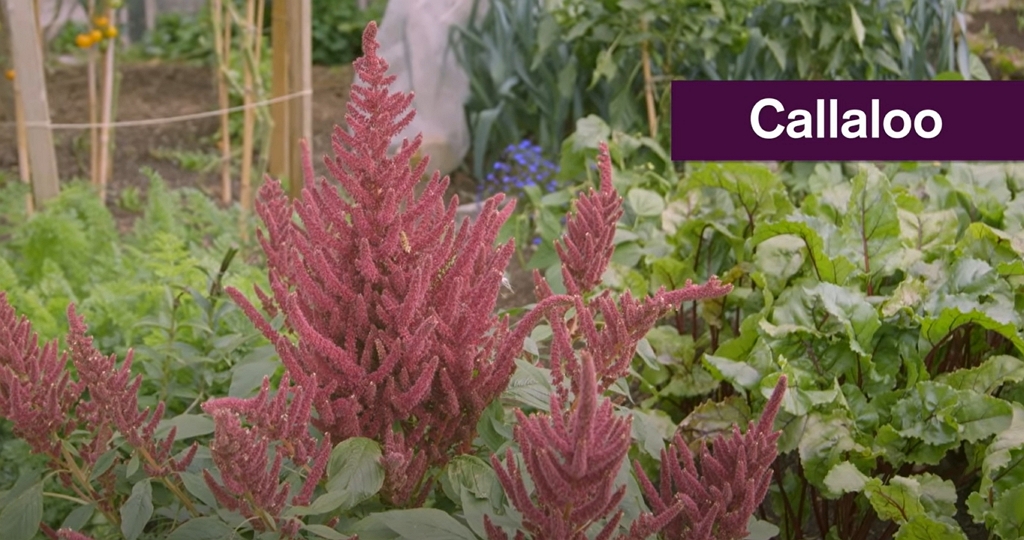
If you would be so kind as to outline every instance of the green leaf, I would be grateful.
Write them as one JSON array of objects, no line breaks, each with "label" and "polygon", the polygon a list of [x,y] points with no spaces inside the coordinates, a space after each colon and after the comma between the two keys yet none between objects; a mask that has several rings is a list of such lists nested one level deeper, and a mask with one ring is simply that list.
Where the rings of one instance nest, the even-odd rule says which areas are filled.
[{"label": "green leaf", "polygon": [[1024,483],[1001,494],[993,506],[993,512],[996,522],[994,530],[1003,540],[1018,539],[1024,535]]},{"label": "green leaf", "polygon": [[949,249],[955,243],[959,227],[959,219],[955,210],[949,209],[931,212],[913,212],[899,208],[898,215],[903,245],[927,253],[935,253],[942,249]]},{"label": "green leaf", "polygon": [[914,479],[897,476],[892,478],[888,484],[883,485],[881,480],[873,477],[866,482],[864,493],[880,518],[902,524],[918,516],[925,515],[925,509],[920,500],[920,486]]},{"label": "green leaf", "polygon": [[[376,494],[382,488],[384,480],[384,469],[381,463],[382,453],[380,446],[373,440],[361,437],[354,437],[337,444],[332,451],[327,469],[328,480],[326,486],[328,493],[340,493],[344,496],[335,501],[331,501],[330,508],[318,508],[317,514],[336,510],[345,511]],[[318,506],[314,501],[313,506]]]},{"label": "green leaf", "polygon": [[794,235],[803,239],[809,253],[812,265],[822,281],[837,284],[843,284],[846,279],[855,268],[847,259],[840,257],[834,260],[825,253],[824,242],[818,232],[806,223],[791,221],[782,221],[774,223],[758,225],[749,241],[752,248],[768,239],[780,235]]},{"label": "green leaf", "polygon": [[660,217],[665,208],[665,203],[663,198],[655,192],[641,188],[634,188],[628,192],[627,197],[630,207],[636,215],[643,217]]},{"label": "green leaf", "polygon": [[61,528],[66,528],[78,531],[87,524],[95,512],[96,508],[94,504],[88,504],[86,505],[80,505],[67,515],[61,525]]},{"label": "green leaf", "polygon": [[897,256],[902,244],[900,240],[901,231],[898,216],[898,208],[893,197],[890,183],[878,170],[870,166],[863,166],[862,170],[853,179],[849,207],[844,218],[842,231],[847,255],[850,260],[855,261],[870,282],[877,276],[888,276],[898,265],[899,261]]},{"label": "green leaf", "polygon": [[851,26],[857,43],[859,47],[863,48],[865,36],[865,27],[854,5],[850,3],[851,21]]},{"label": "green leaf", "polygon": [[175,417],[161,421],[157,433],[165,436],[172,426],[177,428],[175,440],[180,441],[213,433],[214,429],[214,425],[213,421],[209,416],[189,414],[182,414]]},{"label": "green leaf", "polygon": [[0,513],[0,538],[7,540],[32,540],[38,531],[43,512],[43,487],[42,482],[36,482],[6,503]]},{"label": "green leaf", "polygon": [[166,540],[214,540],[232,538],[236,537],[234,529],[218,517],[214,516],[203,516],[190,519],[177,528],[166,537]]},{"label": "green leaf", "polygon": [[877,312],[860,291],[841,287],[828,282],[819,284],[808,291],[819,299],[828,313],[842,324],[849,341],[850,349],[863,356],[867,356],[872,349],[871,345],[876,331],[881,327]]},{"label": "green leaf", "polygon": [[446,512],[431,508],[418,508],[415,509],[394,510],[372,514],[355,525],[352,532],[359,535],[360,540],[477,540],[475,535]]},{"label": "green leaf", "polygon": [[351,537],[342,534],[335,530],[325,525],[319,524],[303,524],[302,529],[308,531],[317,536],[331,540],[345,540]]},{"label": "green leaf", "polygon": [[956,308],[943,308],[937,316],[920,317],[921,331],[921,337],[934,347],[951,332],[964,325],[972,323],[1000,334],[1014,344],[1018,351],[1024,352],[1024,342],[1013,323],[996,320],[987,313],[976,309],[965,313]]},{"label": "green leaf", "polygon": [[853,464],[849,462],[841,462],[832,468],[824,478],[823,483],[827,489],[827,493],[833,497],[848,493],[854,493],[862,491],[865,487],[869,477],[863,473]]},{"label": "green leaf", "polygon": [[148,478],[136,483],[132,488],[131,495],[120,508],[121,526],[121,532],[127,540],[136,540],[142,533],[153,514],[152,486]]},{"label": "green leaf", "polygon": [[178,474],[187,491],[209,507],[214,508],[218,507],[218,502],[201,474],[186,471]]},{"label": "green leaf", "polygon": [[893,540],[967,540],[967,537],[959,527],[948,523],[938,521],[927,515],[918,515],[901,525]]},{"label": "green leaf", "polygon": [[757,370],[745,362],[741,362],[718,356],[712,355],[704,355],[705,364],[711,372],[717,379],[726,381],[741,387],[749,389],[757,388],[763,376]]},{"label": "green leaf", "polygon": [[618,65],[612,54],[612,48],[602,50],[598,53],[595,68],[593,72],[592,80],[588,88],[592,90],[603,77],[610,81],[614,79],[618,69]]},{"label": "green leaf", "polygon": [[992,394],[1006,383],[1014,383],[1024,381],[1024,361],[1008,355],[996,355],[985,360],[981,365],[968,369],[962,369],[949,373],[940,374],[935,380],[940,383],[946,384],[959,390],[967,390],[983,394]]}]

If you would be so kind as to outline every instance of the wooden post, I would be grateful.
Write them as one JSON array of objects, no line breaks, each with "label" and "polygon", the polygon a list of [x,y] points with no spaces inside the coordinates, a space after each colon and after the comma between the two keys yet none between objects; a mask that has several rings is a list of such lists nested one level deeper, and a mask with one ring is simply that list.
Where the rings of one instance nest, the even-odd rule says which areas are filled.
[{"label": "wooden post", "polygon": [[[272,76],[271,92],[274,99],[289,94],[288,62],[289,58],[289,37],[288,0],[274,0],[271,16]],[[270,138],[270,146],[268,168],[268,175],[280,181],[290,173],[290,158],[289,111],[290,107],[288,102],[278,102],[271,105],[272,130]]]},{"label": "wooden post", "polygon": [[33,177],[33,193],[36,206],[40,206],[47,200],[59,195],[59,179],[50,118],[38,28],[33,3],[20,0],[3,0],[10,29],[11,47],[16,78],[23,107],[31,172]]},{"label": "wooden post", "polygon": [[[312,88],[312,69],[311,0],[293,0],[287,3],[289,8],[288,14],[290,39],[288,64],[290,93],[297,92]],[[302,162],[299,141],[305,139],[312,149],[312,94],[306,94],[290,100],[289,137],[289,161],[290,195],[294,198],[300,196],[303,186]]]}]

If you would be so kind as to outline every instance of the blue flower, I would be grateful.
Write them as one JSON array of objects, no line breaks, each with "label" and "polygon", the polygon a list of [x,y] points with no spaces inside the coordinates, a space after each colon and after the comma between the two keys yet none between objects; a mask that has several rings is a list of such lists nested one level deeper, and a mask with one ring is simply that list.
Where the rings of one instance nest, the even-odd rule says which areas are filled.
[{"label": "blue flower", "polygon": [[511,192],[520,191],[530,186],[538,186],[550,191],[557,189],[557,183],[553,179],[558,170],[558,166],[544,157],[542,147],[527,139],[518,143],[507,145],[503,157],[492,165],[492,170],[478,188],[482,197],[485,192],[489,195],[499,191]]}]

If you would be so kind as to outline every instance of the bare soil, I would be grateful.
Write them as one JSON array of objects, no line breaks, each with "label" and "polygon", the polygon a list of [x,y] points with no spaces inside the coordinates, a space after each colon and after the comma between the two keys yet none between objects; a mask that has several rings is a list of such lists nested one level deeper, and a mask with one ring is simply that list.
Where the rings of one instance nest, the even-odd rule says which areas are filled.
[{"label": "bare soil", "polygon": [[[200,172],[184,169],[173,161],[157,155],[168,150],[218,154],[217,137],[219,117],[210,117],[151,126],[124,126],[115,131],[113,168],[106,202],[123,230],[128,230],[137,216],[120,208],[117,202],[123,190],[132,186],[144,196],[148,181],[139,171],[145,167],[153,169],[172,187],[190,187],[199,189],[215,200],[220,201],[220,171]],[[163,118],[218,110],[217,93],[212,69],[204,66],[170,63],[134,63],[120,65],[121,77],[116,119],[120,121]],[[331,135],[336,125],[343,125],[352,77],[351,66],[331,67],[313,66],[313,150],[319,175],[327,174],[320,157],[331,152]],[[88,123],[89,119],[87,72],[85,66],[58,66],[47,74],[51,121],[56,124]],[[89,131],[81,129],[59,129],[54,132],[60,174],[63,181],[89,177]],[[11,178],[17,178],[18,157],[9,82],[0,79],[0,172]],[[533,301],[532,279],[514,257],[508,272],[514,293],[503,292],[498,304],[504,308],[524,305]],[[462,170],[452,173],[448,197],[458,194],[460,202],[474,201],[477,182]],[[237,200],[239,187],[236,173],[233,192]]]}]

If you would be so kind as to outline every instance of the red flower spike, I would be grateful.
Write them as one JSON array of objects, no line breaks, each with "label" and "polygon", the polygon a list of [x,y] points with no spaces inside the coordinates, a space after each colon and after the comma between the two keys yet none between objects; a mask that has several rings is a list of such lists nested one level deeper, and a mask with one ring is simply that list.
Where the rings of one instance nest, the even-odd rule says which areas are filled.
[{"label": "red flower spike", "polygon": [[[497,233],[515,207],[498,196],[486,201],[476,221],[455,227],[457,199],[446,205],[443,197],[449,181],[435,173],[417,197],[415,186],[422,181],[429,160],[410,166],[421,140],[403,141],[395,155],[387,155],[394,137],[412,120],[411,95],[389,92],[388,64],[377,55],[376,24],[371,22],[364,34],[364,56],[354,63],[358,79],[351,92],[346,121],[350,131],[335,129],[333,140],[334,157],[324,161],[335,183],[315,178],[308,148],[303,144],[304,190],[300,199],[289,202],[279,183],[270,179],[259,191],[256,209],[265,226],[257,235],[268,261],[270,291],[256,290],[261,310],[233,288],[227,291],[276,348],[292,380],[312,393],[315,427],[338,441],[357,435],[374,439],[386,449],[384,500],[396,505],[408,505],[425,495],[423,477],[428,468],[441,466],[473,440],[480,413],[506,388],[524,339],[543,312],[525,318],[514,331],[494,313],[503,273],[515,249],[511,243],[494,248]],[[276,332],[267,320],[282,313],[285,327]]]},{"label": "red flower spike", "polygon": [[[261,531],[272,529],[280,531],[286,538],[297,537],[300,523],[295,519],[280,516],[286,506],[303,506],[309,504],[316,486],[324,474],[332,447],[329,434],[319,443],[308,433],[313,393],[298,385],[293,385],[285,375],[274,398],[269,398],[269,380],[265,378],[259,395],[251,398],[219,398],[203,403],[203,410],[213,417],[215,425],[214,440],[210,446],[211,456],[220,474],[219,482],[209,471],[204,471],[204,479],[219,503],[251,520],[255,529]],[[307,468],[304,484],[298,494],[291,496],[291,486],[279,478],[286,457],[293,465]],[[315,387],[316,377],[312,375],[307,383]],[[243,419],[249,426],[243,426]]]},{"label": "red flower spike", "polygon": [[771,467],[777,455],[776,441],[782,432],[774,430],[773,425],[786,389],[786,377],[782,376],[777,384],[758,422],[750,422],[747,431],[743,434],[735,425],[731,438],[719,436],[710,448],[705,442],[701,444],[699,466],[695,462],[689,448],[678,434],[666,450],[662,450],[660,492],[655,488],[638,463],[634,462],[634,469],[649,505],[656,511],[682,501],[682,512],[664,528],[663,535],[668,540],[704,540],[708,538],[719,540],[740,540],[748,536],[747,523],[766,495],[771,479]]}]

